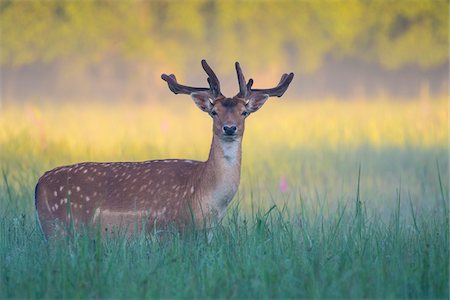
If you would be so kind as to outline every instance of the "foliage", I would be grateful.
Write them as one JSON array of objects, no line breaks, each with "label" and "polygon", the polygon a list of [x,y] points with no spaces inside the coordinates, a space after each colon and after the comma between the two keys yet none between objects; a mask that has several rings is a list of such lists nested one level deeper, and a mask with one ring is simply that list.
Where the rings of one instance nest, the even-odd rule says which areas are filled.
[{"label": "foliage", "polygon": [[[270,69],[274,72],[289,66],[304,73],[312,72],[318,68],[329,58],[354,58],[381,65],[388,69],[397,69],[411,64],[425,69],[448,63],[448,2],[439,0],[433,1],[391,1],[381,0],[367,1],[361,0],[339,1],[216,1],[196,0],[187,2],[174,1],[3,1],[0,6],[1,53],[0,62],[2,66],[15,67],[56,62],[87,64],[118,56],[130,61],[145,61],[166,66],[170,65],[178,67],[178,71],[186,71],[183,67],[197,65],[199,57],[216,57],[219,64],[227,65],[237,59],[247,62],[250,68]],[[269,66],[260,62],[273,62]]]}]

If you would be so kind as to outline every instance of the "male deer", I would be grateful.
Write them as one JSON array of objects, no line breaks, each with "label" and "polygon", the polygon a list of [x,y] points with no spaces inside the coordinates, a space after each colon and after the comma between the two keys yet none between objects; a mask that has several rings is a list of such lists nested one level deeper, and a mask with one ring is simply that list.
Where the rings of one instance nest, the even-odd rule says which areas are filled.
[{"label": "male deer", "polygon": [[221,93],[219,80],[206,61],[202,59],[202,66],[208,76],[209,88],[192,87],[179,84],[174,75],[161,75],[162,79],[166,81],[170,90],[176,94],[189,94],[199,108],[210,115],[213,120],[213,137],[208,159],[206,162],[187,160],[156,160],[140,162],[97,163],[89,162],[60,167],[47,172],[39,179],[35,192],[35,204],[44,234],[48,237],[56,232],[57,224],[67,225],[96,224],[104,232],[114,228],[123,229],[130,234],[136,221],[145,223],[146,227],[165,226],[172,223],[181,228],[192,222],[209,227],[223,218],[227,207],[237,191],[240,181],[241,147],[246,117],[261,108],[268,98],[274,96],[281,97],[287,89],[295,74],[283,74],[279,83],[276,87],[268,89],[252,89],[253,79],[246,82],[238,62],[235,63],[239,86],[239,93],[232,98],[227,98]]}]

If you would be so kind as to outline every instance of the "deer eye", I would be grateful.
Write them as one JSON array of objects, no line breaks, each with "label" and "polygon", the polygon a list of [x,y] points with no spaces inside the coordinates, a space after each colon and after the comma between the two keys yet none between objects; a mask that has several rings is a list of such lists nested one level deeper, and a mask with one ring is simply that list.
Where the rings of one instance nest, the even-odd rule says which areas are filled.
[{"label": "deer eye", "polygon": [[243,111],[241,115],[245,116],[245,117],[249,115],[250,113],[246,111]]},{"label": "deer eye", "polygon": [[217,114],[217,112],[213,110],[213,112],[212,110],[210,114],[212,115],[210,116],[216,116]]}]

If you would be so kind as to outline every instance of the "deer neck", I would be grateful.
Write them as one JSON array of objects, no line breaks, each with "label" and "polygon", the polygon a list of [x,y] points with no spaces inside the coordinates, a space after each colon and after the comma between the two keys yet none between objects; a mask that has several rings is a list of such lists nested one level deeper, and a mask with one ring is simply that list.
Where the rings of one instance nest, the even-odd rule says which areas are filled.
[{"label": "deer neck", "polygon": [[212,165],[216,167],[221,167],[225,171],[231,170],[238,171],[240,170],[241,160],[241,152],[242,138],[237,138],[234,140],[224,140],[214,134],[208,159],[206,163],[208,165]]},{"label": "deer neck", "polygon": [[229,203],[235,194],[238,188],[240,180],[241,158],[241,153],[242,137],[232,141],[228,141],[224,140],[214,134],[208,160],[205,163],[204,173],[203,176],[204,198],[201,205],[217,212],[219,218],[222,217]]}]

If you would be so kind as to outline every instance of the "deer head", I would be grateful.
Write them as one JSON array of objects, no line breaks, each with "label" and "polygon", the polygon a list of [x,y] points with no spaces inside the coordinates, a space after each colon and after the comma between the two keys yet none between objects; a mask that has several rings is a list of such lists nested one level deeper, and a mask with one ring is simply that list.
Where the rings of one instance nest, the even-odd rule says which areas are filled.
[{"label": "deer head", "polygon": [[253,78],[246,83],[242,71],[238,62],[235,63],[239,86],[239,93],[231,98],[225,97],[221,92],[220,87],[220,83],[216,75],[204,59],[201,64],[208,76],[207,80],[209,84],[209,88],[197,87],[192,87],[179,84],[174,74],[168,75],[164,74],[161,76],[168,84],[170,90],[176,94],[189,94],[199,108],[203,111],[208,113],[213,119],[213,134],[224,141],[233,141],[241,138],[243,134],[245,126],[245,120],[251,113],[255,112],[261,108],[269,97],[276,96],[281,97],[287,89],[294,76],[294,73],[287,74],[283,74],[279,83],[276,87],[267,89],[253,89]]}]

